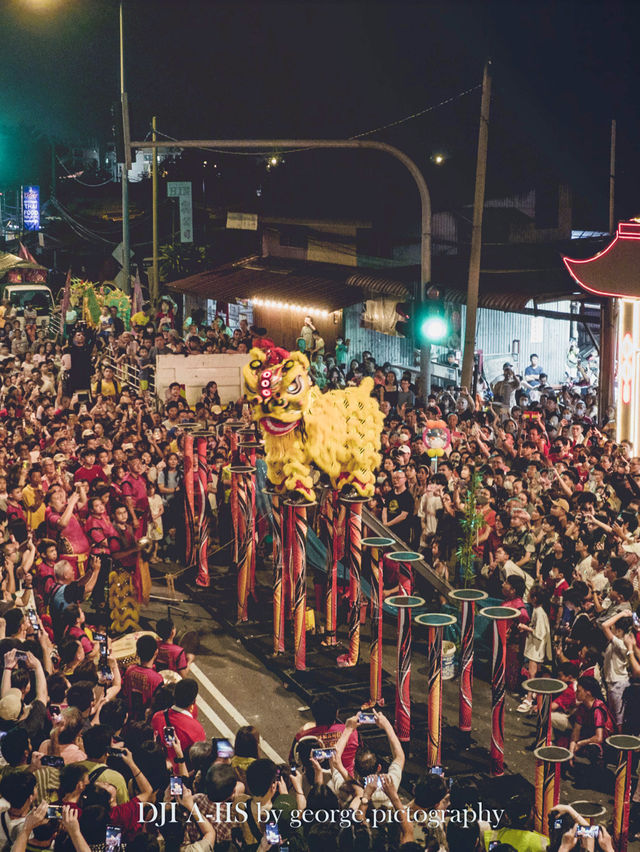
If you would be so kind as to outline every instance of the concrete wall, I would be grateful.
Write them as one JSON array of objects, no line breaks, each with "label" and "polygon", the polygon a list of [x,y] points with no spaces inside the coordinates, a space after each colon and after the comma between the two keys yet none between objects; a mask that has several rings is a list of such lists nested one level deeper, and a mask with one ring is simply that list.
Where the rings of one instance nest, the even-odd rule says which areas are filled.
[{"label": "concrete wall", "polygon": [[216,381],[222,405],[242,397],[242,368],[249,360],[248,354],[230,354],[208,355],[160,355],[156,361],[156,391],[159,398],[164,401],[168,386],[175,381],[185,385],[187,401],[191,405],[200,400],[202,390],[209,381]]}]

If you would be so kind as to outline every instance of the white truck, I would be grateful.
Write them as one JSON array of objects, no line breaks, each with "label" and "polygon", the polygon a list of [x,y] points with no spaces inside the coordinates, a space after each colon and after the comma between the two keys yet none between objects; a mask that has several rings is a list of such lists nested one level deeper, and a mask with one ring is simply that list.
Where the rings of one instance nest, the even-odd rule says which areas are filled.
[{"label": "white truck", "polygon": [[24,311],[26,307],[35,308],[37,314],[36,325],[47,330],[49,325],[49,318],[53,314],[54,306],[53,294],[50,288],[45,284],[25,283],[16,284],[8,283],[3,286],[2,299],[10,300],[14,316],[20,320],[22,328],[24,325]]}]

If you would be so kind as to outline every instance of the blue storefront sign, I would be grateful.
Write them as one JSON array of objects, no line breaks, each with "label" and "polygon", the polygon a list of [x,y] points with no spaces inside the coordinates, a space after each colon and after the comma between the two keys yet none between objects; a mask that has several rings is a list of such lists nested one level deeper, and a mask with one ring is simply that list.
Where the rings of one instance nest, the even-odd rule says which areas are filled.
[{"label": "blue storefront sign", "polygon": [[31,186],[23,186],[23,226],[26,231],[38,231],[40,227],[40,199],[39,186]]}]

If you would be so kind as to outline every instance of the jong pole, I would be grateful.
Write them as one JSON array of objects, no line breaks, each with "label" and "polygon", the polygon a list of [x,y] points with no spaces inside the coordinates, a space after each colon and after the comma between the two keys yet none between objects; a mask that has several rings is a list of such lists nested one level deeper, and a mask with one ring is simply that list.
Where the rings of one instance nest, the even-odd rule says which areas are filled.
[{"label": "jong pole", "polygon": [[492,683],[492,726],[490,756],[491,774],[496,777],[504,774],[504,708],[505,686],[506,642],[507,631],[511,620],[518,618],[521,612],[513,607],[499,606],[484,607],[479,614],[489,618],[493,621]]},{"label": "jong pole", "polygon": [[411,669],[411,609],[425,605],[425,600],[412,594],[412,577],[411,562],[421,559],[420,555],[414,552],[395,552],[388,555],[388,559],[396,563],[398,568],[398,583],[401,591],[398,595],[388,598],[386,603],[396,608],[398,617],[396,684],[395,728],[399,739],[406,742],[410,740],[411,720],[411,702],[410,691]]},{"label": "jong pole", "polygon": [[614,801],[613,814],[613,841],[617,852],[627,852],[628,844],[630,800],[631,770],[632,752],[640,750],[640,737],[621,734],[608,737],[606,743],[618,752],[618,762],[615,773]]},{"label": "jong pole", "polygon": [[206,432],[204,433],[196,433],[197,441],[197,455],[198,461],[197,472],[201,506],[200,513],[200,523],[198,557],[198,572],[196,580],[197,586],[208,587],[210,582],[208,563],[209,517],[207,512],[208,502],[208,469],[207,456],[208,436],[215,433]]},{"label": "jong pole", "polygon": [[285,648],[285,621],[283,575],[282,511],[280,496],[272,492],[268,492],[271,499],[273,547],[272,553],[273,563],[273,636],[274,654],[284,653]]},{"label": "jong pole", "polygon": [[[252,529],[253,535],[251,551],[250,576],[249,585],[251,596],[255,598],[256,540],[255,536],[256,526],[256,515],[255,472],[251,477],[250,497],[251,507]],[[239,449],[244,453],[246,462],[255,469],[256,461],[256,450],[260,445],[253,431],[240,432]]]},{"label": "jong pole", "polygon": [[382,640],[383,620],[382,616],[383,600],[383,551],[385,547],[392,547],[395,543],[394,539],[382,537],[370,537],[362,539],[362,545],[370,549],[370,576],[372,611],[371,618],[370,663],[370,694],[368,706],[383,705],[382,688]]},{"label": "jong pole", "polygon": [[571,754],[568,749],[557,746],[543,746],[534,750],[535,759],[543,765],[542,806],[540,821],[542,834],[549,835],[548,824],[548,814],[559,803],[560,795],[560,776],[561,764],[571,759]]},{"label": "jong pole", "polygon": [[426,613],[416,616],[415,623],[428,627],[428,713],[427,736],[427,767],[441,766],[442,712],[442,644],[444,628],[456,624],[456,616],[438,613]]},{"label": "jong pole", "polygon": [[337,643],[337,574],[339,531],[339,514],[340,510],[339,491],[332,489],[327,509],[327,538],[326,542],[327,554],[326,564],[327,568],[326,595],[325,603],[326,609],[325,644],[334,647]]},{"label": "jong pole", "polygon": [[306,669],[306,548],[307,526],[307,508],[315,503],[292,501],[285,501],[291,513],[293,525],[291,547],[291,556],[293,583],[293,616],[294,638],[294,660],[296,670],[301,671]]},{"label": "jong pole", "polygon": [[191,431],[186,430],[184,437],[184,470],[185,492],[185,566],[192,566],[195,562],[195,513],[194,490],[194,439]]},{"label": "jong pole", "polygon": [[[532,692],[537,695],[538,705],[538,721],[536,735],[535,749],[552,745],[551,703],[553,696],[559,694],[565,690],[567,685],[561,681],[553,678],[535,678],[524,681],[523,688],[526,692]],[[544,804],[544,764],[542,760],[537,760],[535,769],[534,792],[534,830],[543,833],[547,833],[547,827],[543,824]]]},{"label": "jong pole", "polygon": [[[240,545],[240,537],[238,533],[238,500],[237,496],[239,483],[237,476],[232,473],[231,478],[230,501],[230,509],[234,536],[233,540],[234,544],[233,559],[234,564],[238,565],[238,557]],[[230,428],[229,438],[230,444],[230,455],[232,467],[238,464],[238,435],[237,431],[239,421],[229,421],[228,425]]]},{"label": "jong pole", "polygon": [[361,591],[361,573],[362,551],[361,533],[362,527],[362,505],[367,499],[358,497],[353,498],[349,497],[341,500],[346,508],[345,531],[345,563],[349,570],[349,611],[348,634],[349,645],[347,653],[338,657],[337,664],[341,667],[355,666],[359,660],[360,640],[360,616],[362,596]]},{"label": "jong pole", "polygon": [[249,575],[251,555],[251,549],[253,545],[250,514],[251,508],[249,491],[251,479],[254,468],[247,465],[236,465],[230,469],[237,476],[238,534],[239,549],[238,553],[237,572],[237,622],[244,622],[248,621],[248,609]]},{"label": "jong pole", "polygon": [[472,589],[459,589],[449,593],[449,597],[461,604],[461,639],[460,662],[459,709],[459,729],[466,735],[467,745],[469,744],[472,727],[472,705],[475,610],[476,602],[487,598],[487,594],[483,591]]}]

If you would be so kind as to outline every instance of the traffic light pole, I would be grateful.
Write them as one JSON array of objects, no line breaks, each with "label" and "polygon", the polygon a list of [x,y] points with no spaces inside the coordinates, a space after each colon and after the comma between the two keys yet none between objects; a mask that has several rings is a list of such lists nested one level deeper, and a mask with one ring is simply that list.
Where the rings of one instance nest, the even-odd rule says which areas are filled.
[{"label": "traffic light pole", "polygon": [[490,61],[484,67],[477,159],[472,232],[469,267],[464,345],[461,381],[461,386],[471,388],[474,361],[476,334],[476,326],[482,242],[482,225],[485,191],[491,85]]},{"label": "traffic light pole", "polygon": [[[422,173],[415,162],[401,150],[382,141],[361,139],[337,140],[314,139],[220,140],[203,140],[133,141],[129,142],[129,150],[141,148],[210,148],[234,150],[249,149],[261,149],[272,152],[282,148],[305,149],[337,149],[376,150],[391,155],[405,166],[413,178],[419,193],[421,204],[421,265],[420,298],[424,300],[427,287],[431,279],[431,201],[428,186]],[[431,346],[421,347],[420,365],[421,377],[426,396],[430,387],[431,369]]]}]

